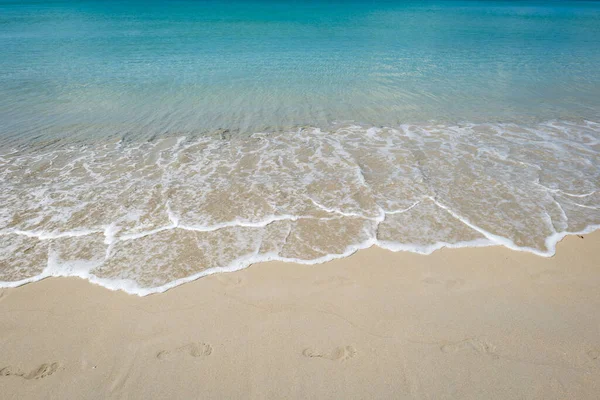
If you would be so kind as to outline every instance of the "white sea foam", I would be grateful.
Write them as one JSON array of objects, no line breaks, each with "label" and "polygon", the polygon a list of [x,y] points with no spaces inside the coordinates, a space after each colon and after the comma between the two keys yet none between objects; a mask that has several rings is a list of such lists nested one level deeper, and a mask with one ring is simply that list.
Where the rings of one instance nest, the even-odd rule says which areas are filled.
[{"label": "white sea foam", "polygon": [[205,275],[241,269],[258,262],[276,260],[311,265],[347,256],[366,247],[377,246],[390,250],[429,254],[441,248],[500,246],[548,257],[555,253],[557,243],[567,234],[584,234],[600,228],[600,123],[554,121],[523,127],[515,124],[403,125],[397,128],[342,126],[330,131],[308,128],[295,131],[226,137],[217,136],[165,138],[154,142],[103,144],[23,151],[5,151],[0,158],[0,287],[12,287],[52,276],[77,276],[108,288],[141,295],[160,292]]}]

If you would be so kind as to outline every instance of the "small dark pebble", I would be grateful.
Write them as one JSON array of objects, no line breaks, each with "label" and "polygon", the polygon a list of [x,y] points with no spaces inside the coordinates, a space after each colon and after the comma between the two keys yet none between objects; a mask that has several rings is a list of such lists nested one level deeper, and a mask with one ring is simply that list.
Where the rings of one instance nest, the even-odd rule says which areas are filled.
[{"label": "small dark pebble", "polygon": [[581,235],[576,235],[580,238],[583,239],[585,238]]}]

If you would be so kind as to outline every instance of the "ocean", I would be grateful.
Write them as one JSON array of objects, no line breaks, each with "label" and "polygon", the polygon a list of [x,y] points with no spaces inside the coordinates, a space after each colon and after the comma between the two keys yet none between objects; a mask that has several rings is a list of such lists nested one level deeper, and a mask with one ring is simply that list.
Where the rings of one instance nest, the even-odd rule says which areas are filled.
[{"label": "ocean", "polygon": [[260,261],[281,260],[314,265],[375,245],[392,250],[428,254],[443,247],[502,246],[543,256],[554,255],[556,243],[567,234],[584,233],[600,228],[600,1],[370,1],[278,0],[30,1],[0,0],[0,287],[10,287],[52,276],[78,276],[107,287],[141,295],[159,292],[208,274],[236,270]]}]

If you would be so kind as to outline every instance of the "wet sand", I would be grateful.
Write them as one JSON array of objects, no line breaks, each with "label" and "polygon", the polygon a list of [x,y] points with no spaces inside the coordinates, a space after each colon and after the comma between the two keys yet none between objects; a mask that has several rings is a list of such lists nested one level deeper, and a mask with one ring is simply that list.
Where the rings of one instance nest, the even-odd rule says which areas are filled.
[{"label": "wet sand", "polygon": [[415,125],[381,128],[354,125],[342,126],[326,131],[310,127],[297,131],[259,133],[249,136],[206,135],[194,138],[170,137],[144,142],[125,142],[36,148],[0,155],[0,227],[0,287],[12,287],[51,276],[83,277],[110,289],[122,289],[132,294],[157,293],[216,271],[235,271],[259,262],[278,261],[314,264],[343,257],[370,246],[428,254],[442,247],[468,247],[497,244],[546,256],[554,254],[556,243],[568,232],[587,233],[600,226],[600,138],[600,123],[551,121],[532,125],[503,124]]},{"label": "wet sand", "polygon": [[596,399],[600,389],[600,231],[582,237],[570,236],[559,243],[555,257],[545,258],[500,247],[444,249],[427,256],[369,248],[344,259],[312,266],[275,262],[259,264],[238,272],[208,276],[160,294],[141,297],[110,291],[77,278],[51,278],[17,288],[0,290],[0,391],[2,399],[147,399],[151,398],[256,399],[306,398],[325,399],[424,399]]}]

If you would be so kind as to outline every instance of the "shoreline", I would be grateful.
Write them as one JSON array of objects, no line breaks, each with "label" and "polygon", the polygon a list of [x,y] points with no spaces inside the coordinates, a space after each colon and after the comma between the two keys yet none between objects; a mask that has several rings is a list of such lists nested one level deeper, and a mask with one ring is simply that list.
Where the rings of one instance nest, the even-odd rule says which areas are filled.
[{"label": "shoreline", "polygon": [[[208,268],[200,272],[168,283],[160,286],[148,288],[133,287],[137,284],[124,280],[115,280],[99,278],[84,270],[77,274],[65,275],[63,271],[54,271],[54,266],[47,266],[40,275],[18,281],[0,281],[0,290],[19,287],[51,278],[78,278],[111,291],[120,291],[130,295],[142,297],[150,295],[164,293],[177,287],[211,275],[236,272],[264,263],[277,262],[307,266],[319,265],[351,257],[358,252],[374,248],[395,253],[407,253],[424,256],[428,256],[442,250],[496,247],[501,247],[511,251],[527,253],[544,258],[555,257],[557,245],[567,237],[587,235],[600,230],[600,225],[593,224],[578,232],[558,232],[550,236],[546,240],[548,251],[543,253],[535,249],[518,247],[508,239],[486,232],[491,238],[455,243],[439,242],[423,247],[412,244],[405,244],[388,243],[384,241],[372,240],[365,243],[350,246],[347,251],[341,254],[334,254],[315,260],[290,260],[267,255],[265,257],[248,261],[244,258],[237,260],[235,265],[224,267]],[[78,268],[71,268],[66,271],[71,272]],[[460,220],[469,226],[468,222]],[[172,229],[178,229],[175,225]]]},{"label": "shoreline", "polygon": [[[111,291],[118,291],[135,296],[143,297],[155,294],[160,294],[211,275],[231,273],[244,270],[256,265],[273,262],[306,266],[319,265],[351,257],[358,252],[373,248],[394,253],[408,253],[423,256],[429,256],[441,250],[466,249],[493,247],[501,247],[507,250],[534,255],[543,258],[555,257],[557,245],[567,237],[572,236],[578,237],[582,235],[589,235],[600,230],[600,225],[590,225],[581,232],[566,232],[556,233],[546,239],[548,246],[548,252],[542,253],[534,249],[515,247],[509,243],[493,242],[489,239],[468,242],[454,243],[439,242],[424,248],[428,251],[417,251],[415,245],[406,245],[388,244],[380,241],[368,242],[365,246],[359,245],[351,246],[348,251],[342,254],[336,254],[330,255],[324,259],[310,260],[289,260],[273,258],[268,256],[264,259],[252,260],[245,264],[238,264],[228,267],[209,268],[190,276],[173,281],[161,286],[150,288],[131,287],[127,281],[109,280],[97,277],[86,271],[71,275],[63,275],[63,271],[54,272],[52,267],[48,267],[39,275],[19,281],[9,282],[0,282],[0,290],[16,288],[38,282],[50,278],[78,278]],[[110,281],[113,285],[109,285],[106,281]],[[244,259],[238,261],[244,263]]]},{"label": "shoreline", "polygon": [[14,288],[0,288],[0,391],[10,399],[49,398],[141,398],[169,396],[179,398],[520,398],[595,398],[600,387],[600,265],[600,231],[583,236],[568,236],[558,244],[555,257],[545,258],[500,247],[441,249],[428,256],[373,248],[358,251],[352,256],[309,267],[273,261],[234,272],[211,275],[161,293],[142,297],[105,289],[76,278],[52,278]]}]

